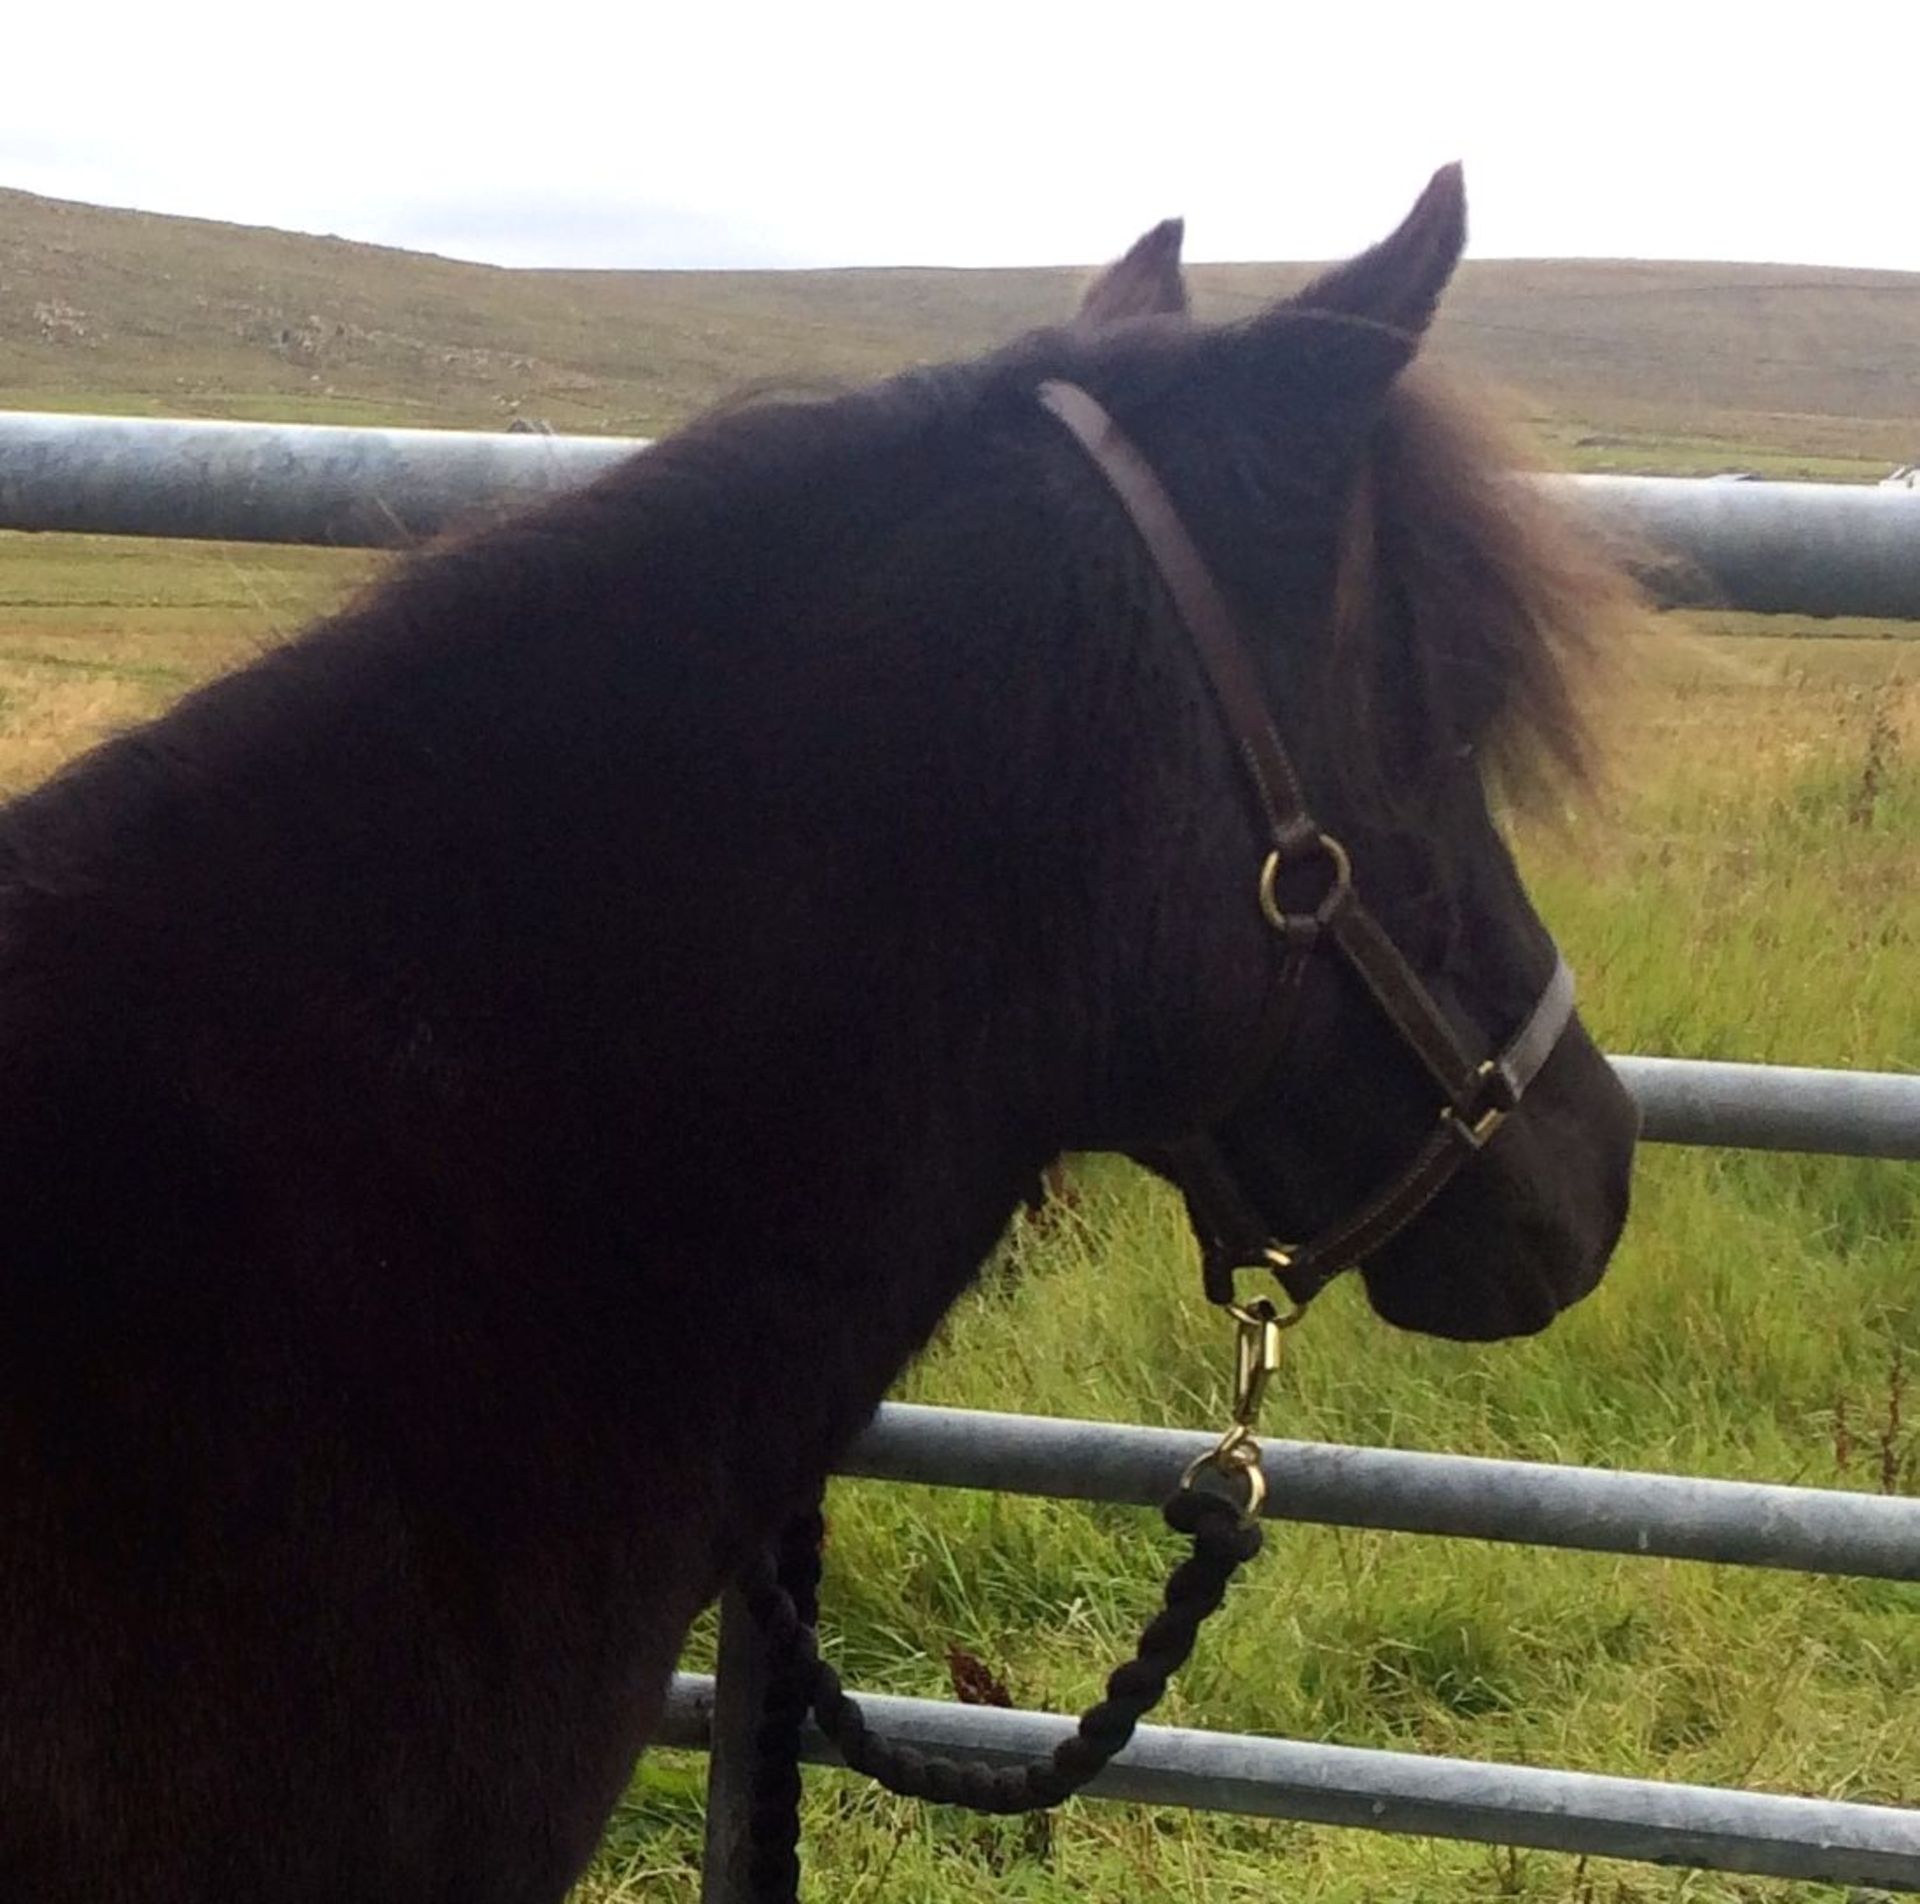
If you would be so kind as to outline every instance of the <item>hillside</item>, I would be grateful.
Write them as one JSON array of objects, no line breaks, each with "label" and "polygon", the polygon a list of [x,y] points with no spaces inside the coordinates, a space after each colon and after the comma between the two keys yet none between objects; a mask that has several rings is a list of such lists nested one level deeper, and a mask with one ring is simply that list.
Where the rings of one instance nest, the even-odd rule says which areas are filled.
[{"label": "hillside", "polygon": [[[742,386],[767,381],[862,380],[907,364],[975,350],[1070,309],[1083,270],[716,272],[518,272],[324,238],[81,205],[0,190],[0,406],[489,427],[524,413],[572,430],[657,433]],[[1920,456],[1920,275],[1785,267],[1587,262],[1468,263],[1440,326],[1439,346],[1451,360],[1518,393],[1561,460],[1584,468],[1712,470],[1733,467],[1863,478]],[[1230,317],[1305,279],[1306,265],[1202,265],[1194,274],[1202,313]]]}]

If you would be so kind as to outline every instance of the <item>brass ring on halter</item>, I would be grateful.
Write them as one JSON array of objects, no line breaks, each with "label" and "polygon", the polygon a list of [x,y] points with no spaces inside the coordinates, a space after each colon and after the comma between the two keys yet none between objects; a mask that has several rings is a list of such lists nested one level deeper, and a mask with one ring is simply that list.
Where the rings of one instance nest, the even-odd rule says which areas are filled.
[{"label": "brass ring on halter", "polygon": [[1321,832],[1315,835],[1315,849],[1326,858],[1332,873],[1331,885],[1311,913],[1306,915],[1291,915],[1282,908],[1277,891],[1277,880],[1284,865],[1289,863],[1277,848],[1268,853],[1262,865],[1258,886],[1259,903],[1264,916],[1275,929],[1284,932],[1294,928],[1298,919],[1305,918],[1324,925],[1338,904],[1352,888],[1351,860],[1342,843],[1330,834]]},{"label": "brass ring on halter", "polygon": [[[1295,1251],[1291,1247],[1269,1244],[1262,1253],[1263,1261],[1254,1267],[1264,1267],[1278,1278],[1295,1266]],[[1293,1328],[1307,1317],[1309,1302],[1298,1300],[1286,1294],[1287,1307],[1265,1318],[1282,1330]],[[1269,1308],[1273,1307],[1270,1298],[1260,1298]]]},{"label": "brass ring on halter", "polygon": [[[1288,1305],[1284,1311],[1277,1311],[1267,1318],[1280,1330],[1290,1329],[1306,1319],[1310,1301],[1297,1299],[1287,1291],[1283,1276],[1295,1267],[1295,1247],[1270,1244],[1261,1252],[1262,1260],[1248,1267],[1265,1267],[1279,1282]],[[1271,1299],[1261,1298],[1271,1307]]]}]

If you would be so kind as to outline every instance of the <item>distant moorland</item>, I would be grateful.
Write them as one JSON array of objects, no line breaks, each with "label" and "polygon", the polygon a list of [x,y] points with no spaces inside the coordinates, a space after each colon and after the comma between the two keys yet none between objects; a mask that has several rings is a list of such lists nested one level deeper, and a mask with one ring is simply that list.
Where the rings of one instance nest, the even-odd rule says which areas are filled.
[{"label": "distant moorland", "polygon": [[[974,351],[1068,311],[1085,271],[897,269],[782,272],[584,272],[507,270],[344,241],[76,204],[0,190],[0,406],[484,427],[524,414],[569,430],[656,434],[747,384],[866,380],[904,365]],[[1447,358],[1516,394],[1557,460],[1585,469],[1711,472],[1729,468],[1862,479],[1920,457],[1920,274],[1765,266],[1571,261],[1467,264],[1438,328]],[[1305,281],[1307,264],[1204,265],[1194,272],[1202,314],[1229,318]]]}]

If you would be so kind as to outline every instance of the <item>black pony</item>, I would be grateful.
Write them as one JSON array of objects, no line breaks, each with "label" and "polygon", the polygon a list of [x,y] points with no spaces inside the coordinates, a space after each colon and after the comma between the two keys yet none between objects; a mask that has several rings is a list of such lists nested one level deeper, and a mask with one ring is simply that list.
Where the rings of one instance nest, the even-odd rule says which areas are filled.
[{"label": "black pony", "polygon": [[[1311,972],[1285,1059],[1226,1108],[1272,968],[1237,761],[1157,578],[1114,498],[1035,392],[1065,378],[1095,394],[1153,461],[1262,652],[1275,718],[1370,901],[1474,1046],[1523,1021],[1554,960],[1486,811],[1481,764],[1578,750],[1567,668],[1614,589],[1484,454],[1457,407],[1408,367],[1463,241],[1459,176],[1444,172],[1394,238],[1251,322],[1206,329],[1186,320],[1173,227],[1148,236],[1065,329],[835,401],[750,407],[694,427],[575,496],[408,564],[361,603],[77,763],[0,819],[0,1897],[35,1904],[552,1904],[582,1867],[652,1725],[687,1622],[821,1478],[968,1280],[1042,1166],[1065,1148],[1153,1152],[1210,1123],[1277,1234],[1308,1234],[1397,1168],[1432,1120],[1429,1086],[1344,972]],[[1460,1337],[1534,1330],[1597,1280],[1624,1216],[1633,1113],[1577,1025],[1502,1133],[1364,1273],[1389,1319]]]}]

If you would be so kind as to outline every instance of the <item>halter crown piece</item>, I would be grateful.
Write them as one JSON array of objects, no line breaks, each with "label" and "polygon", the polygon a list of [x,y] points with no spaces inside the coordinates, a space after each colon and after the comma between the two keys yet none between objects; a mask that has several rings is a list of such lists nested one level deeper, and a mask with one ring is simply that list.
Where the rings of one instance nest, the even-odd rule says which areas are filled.
[{"label": "halter crown piece", "polygon": [[[1202,667],[1245,772],[1254,820],[1266,848],[1257,879],[1258,905],[1282,944],[1248,1075],[1259,1076],[1278,1058],[1310,956],[1326,946],[1341,954],[1390,1024],[1439,1087],[1443,1100],[1437,1125],[1405,1167],[1355,1210],[1299,1244],[1274,1239],[1210,1130],[1197,1133],[1159,1151],[1153,1160],[1181,1188],[1201,1250],[1206,1293],[1217,1304],[1233,1305],[1236,1270],[1270,1268],[1298,1309],[1338,1274],[1362,1262],[1412,1222],[1515,1110],[1572,1019],[1573,975],[1560,955],[1530,1014],[1504,1047],[1482,1060],[1471,1057],[1430,991],[1356,892],[1349,854],[1311,815],[1297,773],[1273,723],[1260,668],[1171,498],[1144,456],[1094,398],[1076,385],[1052,380],[1039,386],[1039,401],[1069,431],[1115,493],[1162,579]],[[1317,862],[1325,877],[1323,895],[1309,912],[1286,912],[1277,891],[1282,870]]]}]

